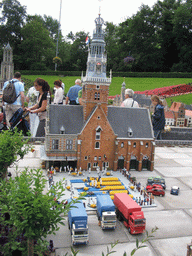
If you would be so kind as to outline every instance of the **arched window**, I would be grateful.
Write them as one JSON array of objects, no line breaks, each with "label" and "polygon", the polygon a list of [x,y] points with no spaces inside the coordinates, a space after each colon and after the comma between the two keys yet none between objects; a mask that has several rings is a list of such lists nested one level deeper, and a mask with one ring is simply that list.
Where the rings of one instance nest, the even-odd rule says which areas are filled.
[{"label": "arched window", "polygon": [[97,141],[95,144],[95,149],[100,149],[100,142]]}]

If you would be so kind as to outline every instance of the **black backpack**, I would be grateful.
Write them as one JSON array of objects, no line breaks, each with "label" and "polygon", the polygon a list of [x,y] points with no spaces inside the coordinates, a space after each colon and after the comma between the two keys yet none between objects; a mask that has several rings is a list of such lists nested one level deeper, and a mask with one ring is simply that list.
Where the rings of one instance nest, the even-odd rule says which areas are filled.
[{"label": "black backpack", "polygon": [[11,104],[15,102],[17,98],[20,94],[17,96],[16,97],[16,92],[15,88],[14,81],[9,81],[9,84],[4,88],[3,93],[3,101],[7,103]]}]

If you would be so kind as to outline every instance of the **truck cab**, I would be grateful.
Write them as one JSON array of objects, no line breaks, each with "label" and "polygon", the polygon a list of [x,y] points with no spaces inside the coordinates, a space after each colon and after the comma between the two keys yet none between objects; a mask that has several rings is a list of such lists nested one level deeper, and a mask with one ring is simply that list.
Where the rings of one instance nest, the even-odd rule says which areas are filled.
[{"label": "truck cab", "polygon": [[115,229],[116,225],[116,219],[115,206],[112,200],[109,195],[97,195],[97,216],[100,223],[102,229]]},{"label": "truck cab", "polygon": [[130,213],[129,226],[128,230],[130,234],[136,234],[143,233],[145,231],[146,219],[145,220],[143,212],[133,212],[131,215]]},{"label": "truck cab", "polygon": [[116,212],[118,220],[123,221],[124,225],[128,228],[128,231],[132,234],[139,234],[145,232],[146,220],[144,216],[144,214],[140,205],[137,204],[128,194],[124,193],[118,193],[114,195],[114,203],[116,207]]},{"label": "truck cab", "polygon": [[89,235],[88,230],[88,225],[82,225],[84,226],[80,225],[80,227],[76,222],[75,224],[73,223],[71,231],[72,240],[72,244],[74,245],[81,244],[87,244],[89,240],[88,239]]},{"label": "truck cab", "polygon": [[[87,213],[82,201],[74,204],[72,204],[72,207],[68,213],[68,226],[71,232],[71,236],[72,242],[73,245],[82,244],[87,244],[89,241],[88,222],[88,218]],[[71,201],[70,199],[69,203]]]},{"label": "truck cab", "polygon": [[111,211],[113,212],[102,212],[101,223],[101,225],[102,229],[115,229],[116,225],[116,215],[115,211]]}]

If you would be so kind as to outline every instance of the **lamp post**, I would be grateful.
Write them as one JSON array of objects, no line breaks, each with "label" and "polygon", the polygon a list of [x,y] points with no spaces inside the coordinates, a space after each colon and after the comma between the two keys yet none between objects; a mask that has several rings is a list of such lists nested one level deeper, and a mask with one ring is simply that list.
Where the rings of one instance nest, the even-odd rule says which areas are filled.
[{"label": "lamp post", "polygon": [[[60,7],[59,20],[58,33],[57,39],[56,52],[56,58],[58,55],[58,47],[59,33],[60,27],[61,15],[62,1],[63,0],[60,0]],[[55,63],[55,72],[57,69],[57,63]]]}]

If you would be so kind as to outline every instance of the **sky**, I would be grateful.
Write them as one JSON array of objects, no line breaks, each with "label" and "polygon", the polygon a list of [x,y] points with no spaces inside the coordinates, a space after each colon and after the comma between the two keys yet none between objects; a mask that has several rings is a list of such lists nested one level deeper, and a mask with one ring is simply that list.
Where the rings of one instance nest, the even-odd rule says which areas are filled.
[{"label": "sky", "polygon": [[66,36],[71,30],[74,34],[77,32],[83,31],[90,34],[92,36],[95,25],[94,21],[98,16],[100,9],[101,16],[105,22],[112,22],[117,25],[133,15],[136,14],[142,4],[149,5],[147,6],[151,7],[158,1],[152,0],[135,0],[131,1],[125,0],[119,0],[117,1],[111,0],[51,0],[18,0],[22,6],[26,6],[27,14],[31,15],[35,15],[35,14],[43,16],[44,14],[58,20],[59,22],[60,10],[61,5],[61,16],[60,23],[63,36]]}]

